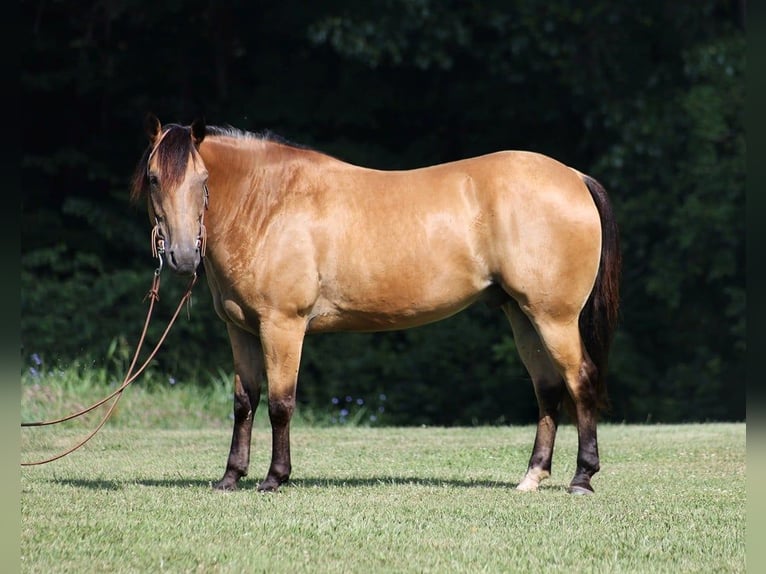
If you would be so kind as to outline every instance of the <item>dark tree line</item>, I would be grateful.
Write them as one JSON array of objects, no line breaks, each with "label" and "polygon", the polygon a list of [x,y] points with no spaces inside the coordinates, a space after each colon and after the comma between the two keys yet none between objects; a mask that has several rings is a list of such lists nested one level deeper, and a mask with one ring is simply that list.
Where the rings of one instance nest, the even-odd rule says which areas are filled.
[{"label": "dark tree line", "polygon": [[[142,300],[153,271],[145,210],[128,202],[128,182],[146,142],[141,123],[149,110],[166,122],[190,123],[195,117],[254,131],[266,129],[355,163],[381,168],[415,167],[503,149],[528,149],[546,153],[598,178],[610,192],[620,224],[624,257],[622,316],[610,365],[611,420],[743,420],[745,412],[744,119],[745,27],[744,2],[699,1],[623,3],[394,0],[307,2],[141,2],[134,0],[67,2],[22,0],[22,92],[31,113],[22,132],[22,242],[21,315],[22,361],[36,352],[50,369],[76,361],[110,362],[118,369],[136,338],[145,308]],[[458,424],[532,421],[537,414],[534,398],[503,316],[478,306],[446,322],[404,332],[367,335],[341,334],[307,338],[298,398],[317,407],[331,404],[332,397],[364,397],[370,404],[385,396],[387,422],[401,424]],[[165,374],[202,384],[232,367],[224,327],[212,312],[205,284],[200,282],[190,316],[176,327],[155,368]],[[163,302],[169,308],[184,285],[165,278]]]}]

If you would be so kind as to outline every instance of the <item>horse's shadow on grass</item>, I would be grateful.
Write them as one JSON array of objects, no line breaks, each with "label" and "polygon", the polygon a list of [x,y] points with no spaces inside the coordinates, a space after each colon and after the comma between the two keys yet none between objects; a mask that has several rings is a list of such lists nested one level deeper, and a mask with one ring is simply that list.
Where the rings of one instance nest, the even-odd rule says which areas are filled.
[{"label": "horse's shadow on grass", "polygon": [[[412,486],[432,488],[436,487],[447,488],[483,488],[507,490],[514,490],[519,483],[489,480],[467,480],[417,477],[413,476],[390,476],[383,475],[363,478],[311,477],[290,479],[287,483],[281,486],[280,491],[292,488],[311,489],[315,488],[348,489],[388,486]],[[188,479],[180,477],[160,479],[150,478],[126,479],[51,479],[51,482],[95,490],[120,490],[126,487],[136,485],[148,487],[181,489],[185,488],[206,489],[212,490],[213,481],[198,479]],[[238,485],[237,491],[256,491],[260,481],[255,479],[242,479]],[[543,482],[538,489],[543,490],[558,490],[560,485]]]},{"label": "horse's shadow on grass", "polygon": [[[311,477],[291,479],[286,486],[293,486],[301,488],[359,488],[389,486],[409,486],[463,488],[487,488],[510,489],[515,488],[518,483],[487,480],[468,480],[410,476],[395,476],[377,476],[360,478],[356,477],[342,478]],[[252,486],[257,488],[257,483]]]}]

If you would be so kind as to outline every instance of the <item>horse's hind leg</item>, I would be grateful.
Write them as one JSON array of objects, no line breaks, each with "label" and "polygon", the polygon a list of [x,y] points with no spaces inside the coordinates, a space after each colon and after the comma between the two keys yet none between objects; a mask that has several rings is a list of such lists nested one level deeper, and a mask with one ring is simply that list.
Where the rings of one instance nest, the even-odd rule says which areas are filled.
[{"label": "horse's hind leg", "polygon": [[511,324],[517,350],[532,380],[539,407],[538,421],[534,445],[525,476],[516,489],[526,491],[537,490],[539,483],[550,476],[554,446],[559,419],[561,402],[565,392],[565,384],[560,374],[552,362],[536,330],[528,318],[521,310],[514,300],[503,305],[503,309]]},{"label": "horse's hind leg", "polygon": [[236,488],[237,481],[248,473],[253,419],[260,397],[260,386],[263,375],[263,354],[260,341],[257,337],[234,326],[227,324],[234,361],[234,394],[233,405],[234,423],[230,451],[225,472],[221,480],[213,488],[224,490],[232,490]]},{"label": "horse's hind leg", "polygon": [[598,402],[595,389],[596,369],[584,350],[579,328],[577,317],[551,316],[544,313],[534,317],[534,321],[541,338],[555,366],[563,377],[574,407],[578,436],[577,469],[568,489],[571,494],[588,494],[594,492],[590,483],[593,475],[599,471],[600,466],[597,441],[597,414]]}]

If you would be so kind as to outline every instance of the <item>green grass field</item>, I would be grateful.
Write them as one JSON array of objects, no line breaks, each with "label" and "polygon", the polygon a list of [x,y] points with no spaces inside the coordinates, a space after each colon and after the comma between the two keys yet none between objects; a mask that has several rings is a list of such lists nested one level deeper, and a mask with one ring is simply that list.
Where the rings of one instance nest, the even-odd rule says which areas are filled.
[{"label": "green grass field", "polygon": [[[214,492],[209,485],[223,473],[230,437],[229,405],[211,395],[202,398],[175,390],[155,394],[131,387],[116,417],[86,447],[54,463],[21,469],[21,572],[436,572],[745,572],[745,423],[636,426],[602,424],[599,429],[602,470],[594,479],[595,497],[574,497],[564,492],[575,465],[576,433],[570,425],[560,428],[552,478],[535,494],[513,490],[525,469],[534,435],[533,427],[423,428],[373,428],[309,424],[299,417],[293,430],[293,477],[277,494],[259,494],[255,488],[269,466],[270,436],[263,411],[258,413],[250,475],[235,493]],[[96,423],[21,430],[21,459],[41,459],[69,447]],[[22,419],[36,419],[46,396],[60,392],[22,382]],[[87,394],[72,388],[66,398],[81,406],[88,404]],[[203,415],[198,407],[203,398],[213,410]],[[162,425],[152,423],[162,414],[173,423]]]}]

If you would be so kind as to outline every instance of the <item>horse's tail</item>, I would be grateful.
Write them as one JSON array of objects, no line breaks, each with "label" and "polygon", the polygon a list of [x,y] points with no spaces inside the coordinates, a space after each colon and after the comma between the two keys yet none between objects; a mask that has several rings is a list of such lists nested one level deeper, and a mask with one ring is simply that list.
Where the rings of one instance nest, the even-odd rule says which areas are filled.
[{"label": "horse's tail", "polygon": [[595,405],[600,411],[609,407],[606,385],[606,374],[609,350],[618,320],[619,308],[619,288],[621,268],[621,255],[618,228],[612,207],[604,187],[595,179],[584,174],[580,174],[590,192],[598,211],[601,221],[602,243],[599,267],[594,286],[579,318],[579,329],[587,352],[596,369],[594,395]]}]

